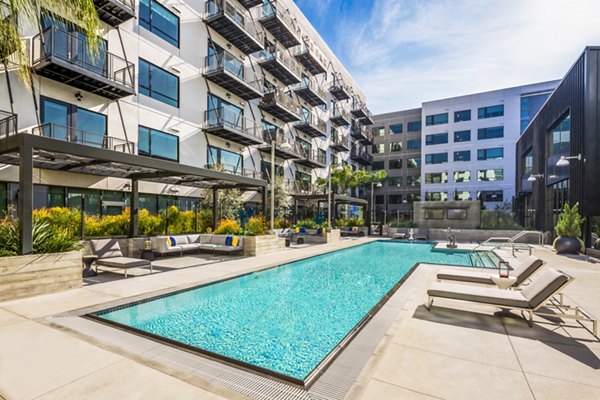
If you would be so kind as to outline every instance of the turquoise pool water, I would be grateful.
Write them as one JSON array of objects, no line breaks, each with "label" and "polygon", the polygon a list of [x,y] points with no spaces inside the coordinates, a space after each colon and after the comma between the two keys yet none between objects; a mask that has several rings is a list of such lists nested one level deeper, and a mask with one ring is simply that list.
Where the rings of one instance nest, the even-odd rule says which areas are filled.
[{"label": "turquoise pool water", "polygon": [[329,353],[408,272],[418,262],[437,263],[473,266],[473,257],[466,251],[435,251],[430,243],[401,243],[378,241],[295,262],[260,272],[131,305],[96,313],[101,318],[259,367],[300,380],[305,380]]}]

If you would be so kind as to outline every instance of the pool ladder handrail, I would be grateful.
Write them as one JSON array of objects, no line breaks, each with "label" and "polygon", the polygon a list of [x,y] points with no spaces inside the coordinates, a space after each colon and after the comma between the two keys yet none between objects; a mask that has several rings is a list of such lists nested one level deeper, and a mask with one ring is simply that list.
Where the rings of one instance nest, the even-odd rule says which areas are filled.
[{"label": "pool ladder handrail", "polygon": [[548,235],[548,232],[533,231],[527,230],[523,230],[517,234],[512,237],[493,237],[489,238],[475,247],[472,251],[474,251],[480,248],[485,246],[494,245],[493,249],[504,247],[508,245],[512,248],[512,254],[515,258],[515,251],[524,249],[529,251],[529,255],[531,255],[533,247],[526,243],[517,243],[516,241],[524,236],[529,234],[533,234],[538,235],[538,244],[544,247],[544,244]]}]

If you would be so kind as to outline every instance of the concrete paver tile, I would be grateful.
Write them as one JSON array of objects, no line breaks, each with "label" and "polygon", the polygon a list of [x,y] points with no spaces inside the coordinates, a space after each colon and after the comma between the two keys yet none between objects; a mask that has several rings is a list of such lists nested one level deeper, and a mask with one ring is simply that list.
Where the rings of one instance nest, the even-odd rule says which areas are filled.
[{"label": "concrete paver tile", "polygon": [[595,400],[600,399],[600,388],[583,384],[546,377],[534,374],[526,374],[528,381],[533,392],[537,399],[552,400],[577,399],[578,400]]}]

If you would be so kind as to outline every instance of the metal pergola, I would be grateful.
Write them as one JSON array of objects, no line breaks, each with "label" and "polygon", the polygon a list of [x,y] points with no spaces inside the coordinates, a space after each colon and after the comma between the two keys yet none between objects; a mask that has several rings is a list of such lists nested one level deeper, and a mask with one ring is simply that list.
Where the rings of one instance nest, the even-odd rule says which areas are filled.
[{"label": "metal pergola", "polygon": [[[340,194],[332,194],[331,198],[332,204],[332,221],[335,220],[336,214],[337,205],[344,204],[356,205],[361,206],[368,206],[368,201],[364,199],[349,196]],[[294,217],[297,218],[298,212],[298,208],[299,202],[304,201],[316,201],[319,206],[322,202],[323,203],[327,204],[328,200],[328,194],[298,194],[293,196]]]},{"label": "metal pergola", "polygon": [[262,196],[263,214],[266,214],[266,197],[267,181],[253,177],[242,176],[209,169],[185,165],[174,162],[55,139],[23,132],[0,137],[0,163],[19,166],[19,183],[18,208],[21,242],[20,254],[30,254],[32,250],[33,168],[79,173],[98,176],[131,179],[131,214],[129,236],[134,237],[138,235],[139,190],[139,182],[144,181],[209,189],[213,189],[213,226],[216,226],[218,189],[242,189],[259,191]]}]

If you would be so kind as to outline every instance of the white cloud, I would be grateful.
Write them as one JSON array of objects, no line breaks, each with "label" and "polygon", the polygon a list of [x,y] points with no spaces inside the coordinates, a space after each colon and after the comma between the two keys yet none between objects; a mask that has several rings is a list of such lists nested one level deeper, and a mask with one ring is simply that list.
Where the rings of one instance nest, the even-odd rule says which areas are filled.
[{"label": "white cloud", "polygon": [[376,0],[370,16],[337,21],[338,45],[350,62],[349,69],[367,96],[370,108],[376,113],[419,107],[421,102],[436,99],[561,78],[587,45],[600,44],[600,27],[598,20],[600,5],[599,0],[510,0],[498,1],[480,0],[460,1],[454,0],[420,1]]}]

